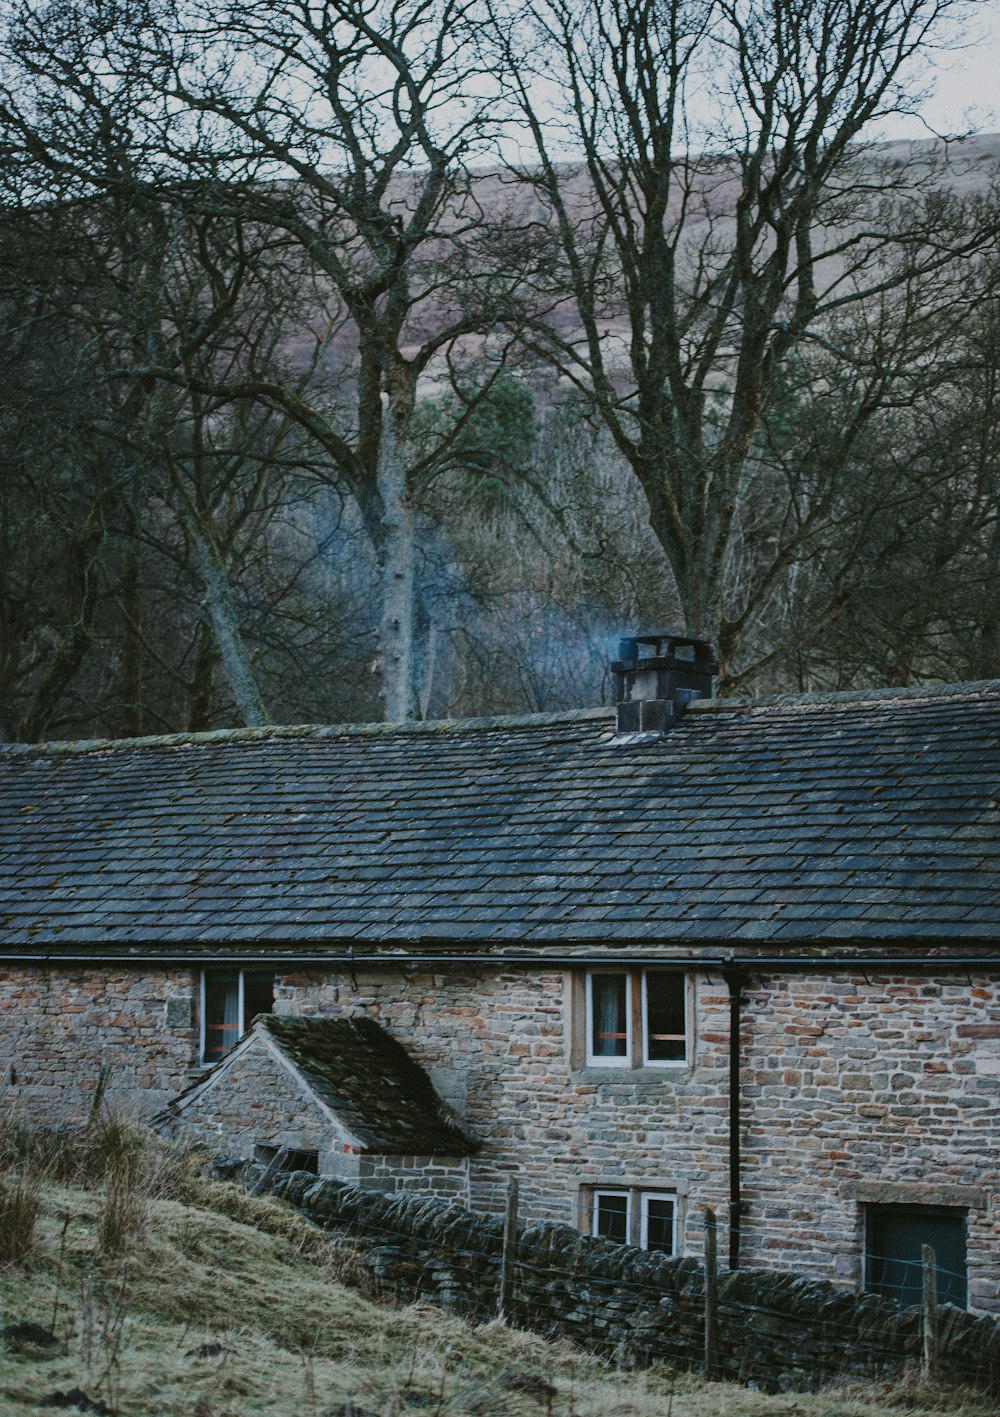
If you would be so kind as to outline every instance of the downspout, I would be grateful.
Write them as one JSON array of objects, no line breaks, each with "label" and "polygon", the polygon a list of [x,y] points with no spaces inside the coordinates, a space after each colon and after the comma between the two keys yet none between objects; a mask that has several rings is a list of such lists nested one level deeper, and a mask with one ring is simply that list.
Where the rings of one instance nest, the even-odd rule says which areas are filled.
[{"label": "downspout", "polygon": [[740,1088],[742,975],[738,970],[728,969],[724,975],[729,993],[729,1125],[728,1148],[729,1174],[729,1270],[739,1269],[742,1212],[743,1206],[741,1194],[741,1093]]}]

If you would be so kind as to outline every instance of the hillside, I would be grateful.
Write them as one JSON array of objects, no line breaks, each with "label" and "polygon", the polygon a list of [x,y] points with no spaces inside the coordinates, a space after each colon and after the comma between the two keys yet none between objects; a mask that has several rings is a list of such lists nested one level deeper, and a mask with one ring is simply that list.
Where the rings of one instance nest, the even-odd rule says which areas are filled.
[{"label": "hillside", "polygon": [[[619,1372],[569,1347],[492,1324],[476,1328],[425,1306],[394,1307],[387,1296],[365,1296],[343,1280],[364,1281],[364,1264],[275,1201],[251,1199],[235,1187],[177,1176],[161,1158],[157,1187],[190,1196],[187,1200],[152,1199],[133,1184],[136,1171],[117,1156],[100,1183],[42,1185],[35,1237],[24,1258],[0,1268],[0,1410],[4,1417],[24,1417],[46,1408],[139,1417],[398,1417],[417,1412],[443,1417],[518,1417],[541,1413],[549,1417],[711,1417],[872,1417],[896,1407],[916,1414],[947,1413],[984,1417],[987,1409],[971,1399],[919,1389],[769,1396],[660,1369],[638,1374]],[[10,1170],[0,1176],[0,1239],[7,1239],[18,1192]]]}]

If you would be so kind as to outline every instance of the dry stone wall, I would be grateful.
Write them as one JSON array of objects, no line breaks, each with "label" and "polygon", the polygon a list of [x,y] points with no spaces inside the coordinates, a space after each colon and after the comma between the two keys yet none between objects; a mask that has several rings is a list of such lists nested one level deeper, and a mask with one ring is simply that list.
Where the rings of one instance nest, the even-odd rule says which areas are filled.
[{"label": "dry stone wall", "polygon": [[[520,1228],[509,1317],[517,1325],[569,1338],[590,1350],[629,1365],[664,1363],[698,1370],[704,1362],[704,1271],[695,1259],[675,1259],[585,1237],[569,1227],[542,1221]],[[744,1270],[719,1274],[717,1374],[769,1391],[807,1389],[845,1378],[899,1376],[917,1368],[921,1347],[921,1312],[872,1295],[856,1296],[822,1280],[767,1271]],[[427,1299],[479,1321],[496,1313],[503,1226],[501,1218],[406,1194],[390,1197],[299,1173],[284,1179],[275,1192],[320,1225],[359,1240],[380,1284],[399,1299]],[[1000,1394],[1000,1326],[946,1306],[941,1311],[940,1377],[945,1381],[972,1383]]]}]

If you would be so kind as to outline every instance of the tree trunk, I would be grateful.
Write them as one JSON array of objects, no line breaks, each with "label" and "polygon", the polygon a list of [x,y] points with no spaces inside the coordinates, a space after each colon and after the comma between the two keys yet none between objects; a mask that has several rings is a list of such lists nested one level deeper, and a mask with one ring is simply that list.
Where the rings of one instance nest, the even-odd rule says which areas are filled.
[{"label": "tree trunk", "polygon": [[78,590],[79,613],[75,621],[63,632],[18,726],[16,736],[20,741],[34,741],[42,736],[54,716],[64,693],[79,671],[91,647],[93,624],[99,597],[99,579],[94,560],[103,536],[99,516],[95,510],[76,535],[70,549],[70,571]]},{"label": "tree trunk", "polygon": [[217,656],[211,630],[200,620],[195,631],[194,667],[189,689],[187,729],[191,733],[206,731],[212,728],[212,702],[214,686],[214,670]]},{"label": "tree trunk", "polygon": [[142,650],[142,603],[139,555],[133,523],[127,548],[122,580],[122,599],[124,611],[124,622],[121,672],[122,732],[127,737],[139,736],[143,733],[142,680],[143,657]]},{"label": "tree trunk", "polygon": [[390,405],[386,412],[379,449],[377,478],[383,513],[382,542],[378,549],[381,598],[379,643],[382,684],[381,693],[384,722],[404,722],[418,717],[417,695],[414,680],[414,625],[415,553],[412,503],[408,493],[405,461],[397,411]]},{"label": "tree trunk", "polygon": [[270,719],[256,683],[239,627],[227,570],[221,557],[209,538],[192,517],[186,522],[196,548],[207,597],[209,612],[216,643],[230,690],[241,718],[248,727],[265,726]]}]

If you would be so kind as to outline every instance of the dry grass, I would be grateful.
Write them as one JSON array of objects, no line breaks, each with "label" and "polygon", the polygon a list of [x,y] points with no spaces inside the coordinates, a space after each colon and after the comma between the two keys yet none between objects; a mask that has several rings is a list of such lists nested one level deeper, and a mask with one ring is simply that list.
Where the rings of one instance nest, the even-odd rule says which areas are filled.
[{"label": "dry grass", "polygon": [[[382,1307],[340,1281],[356,1278],[358,1260],[278,1202],[204,1179],[195,1160],[146,1138],[133,1156],[134,1134],[119,1134],[117,1155],[109,1131],[86,1142],[86,1157],[65,1147],[46,1163],[58,1177],[38,1183],[34,1246],[0,1271],[0,1326],[34,1325],[53,1342],[24,1341],[11,1334],[0,1348],[0,1410],[4,1417],[29,1417],[45,1397],[78,1388],[122,1417],[332,1417],[350,1404],[378,1417],[648,1417],[876,1417],[891,1407],[923,1417],[948,1412],[953,1417],[984,1417],[988,1409],[973,1399],[912,1388],[771,1397],[665,1370],[624,1374],[568,1346],[494,1324],[475,1327],[425,1306]],[[123,1222],[108,1242],[109,1179],[117,1176],[143,1211],[142,1225]],[[9,1183],[12,1165],[23,1166],[23,1149],[6,1154]]]},{"label": "dry grass", "polygon": [[0,1173],[0,1265],[25,1261],[34,1246],[35,1228],[41,1204],[41,1181],[37,1174],[23,1168]]}]

